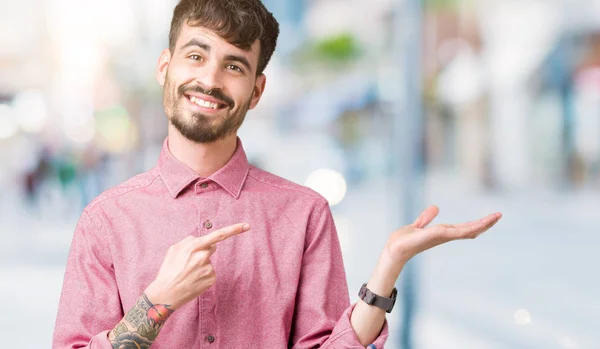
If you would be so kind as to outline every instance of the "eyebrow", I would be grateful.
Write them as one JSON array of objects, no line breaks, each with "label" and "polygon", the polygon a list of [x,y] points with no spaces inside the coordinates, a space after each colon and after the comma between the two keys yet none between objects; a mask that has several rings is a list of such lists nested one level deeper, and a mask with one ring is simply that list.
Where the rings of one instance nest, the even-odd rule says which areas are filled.
[{"label": "eyebrow", "polygon": [[[182,50],[192,46],[196,46],[202,49],[208,53],[211,51],[211,46],[195,38],[193,38],[180,48]],[[230,61],[238,62],[246,67],[249,71],[253,71],[252,70],[250,63],[246,57],[238,55],[230,54],[225,57],[225,60]]]},{"label": "eyebrow", "polygon": [[193,38],[181,47],[181,50],[193,46],[197,46],[202,49],[208,52],[210,52],[211,48],[208,44],[205,43],[200,41],[197,39]]}]

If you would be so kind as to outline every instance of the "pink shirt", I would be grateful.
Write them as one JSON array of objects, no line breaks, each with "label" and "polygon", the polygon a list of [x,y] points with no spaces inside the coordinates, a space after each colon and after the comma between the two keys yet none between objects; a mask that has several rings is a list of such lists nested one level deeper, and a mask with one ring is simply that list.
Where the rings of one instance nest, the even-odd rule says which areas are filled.
[{"label": "pink shirt", "polygon": [[[241,222],[251,223],[250,231],[221,242],[211,260],[217,275],[216,283],[204,293],[175,311],[166,323],[151,349],[216,348],[362,348],[351,326],[350,317],[353,308],[350,304],[346,279],[338,237],[327,201],[316,192],[249,165],[240,140],[232,158],[224,167],[208,178],[202,178],[170,154],[166,138],[157,166],[101,194],[86,207],[75,230],[69,255],[53,340],[53,348],[76,348],[113,349],[106,337],[154,279],[169,247],[189,235],[200,236],[225,226]],[[387,323],[374,344],[378,348],[382,348],[387,336]]]}]

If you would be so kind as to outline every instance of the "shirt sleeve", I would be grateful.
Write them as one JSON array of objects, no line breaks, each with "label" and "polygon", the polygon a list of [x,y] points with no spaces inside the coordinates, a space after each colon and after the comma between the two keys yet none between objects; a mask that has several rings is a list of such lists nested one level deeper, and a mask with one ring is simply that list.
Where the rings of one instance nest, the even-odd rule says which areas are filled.
[{"label": "shirt sleeve", "polygon": [[89,214],[84,211],[77,225],[72,241],[66,268],[54,332],[52,349],[78,348],[99,349],[113,349],[107,337],[109,331],[113,329],[123,317],[123,312],[120,300],[109,246],[99,226],[93,221]]},{"label": "shirt sleeve", "polygon": [[[330,208],[325,200],[320,210],[316,210],[310,220],[305,243],[302,267],[290,342],[290,346],[294,349],[323,348],[336,349],[365,348],[359,341],[352,327],[350,319],[355,305],[350,305],[347,283],[340,245]],[[379,349],[383,348],[388,335],[388,326],[386,321],[378,337],[370,348],[374,346]]]}]

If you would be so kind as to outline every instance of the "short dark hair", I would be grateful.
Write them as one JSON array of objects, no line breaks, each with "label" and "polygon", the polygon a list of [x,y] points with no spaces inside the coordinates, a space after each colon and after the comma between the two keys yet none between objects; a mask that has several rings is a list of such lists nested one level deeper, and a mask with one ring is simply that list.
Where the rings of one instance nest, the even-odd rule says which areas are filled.
[{"label": "short dark hair", "polygon": [[169,34],[169,49],[173,52],[184,22],[192,26],[200,26],[215,32],[230,43],[244,50],[249,50],[252,44],[258,39],[260,43],[260,51],[257,72],[257,76],[263,73],[275,49],[279,32],[279,25],[272,13],[267,10],[260,0],[180,0],[174,11]]}]

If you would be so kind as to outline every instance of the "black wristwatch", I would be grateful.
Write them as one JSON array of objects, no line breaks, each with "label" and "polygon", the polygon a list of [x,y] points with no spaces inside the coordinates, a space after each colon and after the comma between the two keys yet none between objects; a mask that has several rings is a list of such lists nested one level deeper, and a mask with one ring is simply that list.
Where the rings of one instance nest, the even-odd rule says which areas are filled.
[{"label": "black wristwatch", "polygon": [[383,297],[376,294],[372,292],[367,288],[367,284],[365,282],[361,288],[358,294],[361,300],[370,305],[378,307],[384,310],[388,313],[391,313],[396,301],[397,294],[397,290],[395,287],[392,291],[390,298]]}]

